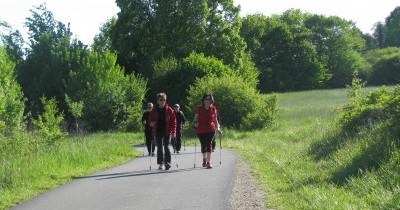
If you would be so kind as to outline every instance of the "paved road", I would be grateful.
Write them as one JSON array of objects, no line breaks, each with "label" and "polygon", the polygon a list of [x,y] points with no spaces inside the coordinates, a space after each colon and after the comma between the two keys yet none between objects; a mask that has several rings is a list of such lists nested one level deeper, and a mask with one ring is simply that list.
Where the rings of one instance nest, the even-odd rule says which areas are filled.
[{"label": "paved road", "polygon": [[[152,158],[151,171],[150,169],[150,160],[149,156],[141,156],[127,163],[105,171],[75,179],[69,183],[47,192],[14,208],[16,210],[28,209],[33,210],[54,210],[59,209],[74,210],[83,209],[87,210],[94,209],[98,210],[105,209],[136,209],[140,210],[153,209],[208,209],[230,209],[229,200],[234,178],[234,167],[236,163],[236,158],[234,154],[226,150],[222,150],[222,163],[220,166],[220,150],[218,149],[213,155],[213,169],[206,169],[201,167],[202,158],[197,146],[196,161],[196,168],[194,168],[194,147],[188,148],[176,157],[172,156],[172,168],[168,171],[162,170],[158,170],[155,157]],[[142,147],[137,147],[138,151],[142,152]],[[178,168],[176,166],[176,160],[177,158]]]}]

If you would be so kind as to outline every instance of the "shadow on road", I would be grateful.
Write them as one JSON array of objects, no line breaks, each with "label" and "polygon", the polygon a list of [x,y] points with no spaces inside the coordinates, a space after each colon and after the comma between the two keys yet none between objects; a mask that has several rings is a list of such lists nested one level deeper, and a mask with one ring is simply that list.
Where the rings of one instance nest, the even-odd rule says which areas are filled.
[{"label": "shadow on road", "polygon": [[77,177],[71,177],[74,179],[99,178],[95,180],[103,180],[120,178],[133,177],[138,176],[153,175],[169,173],[185,172],[190,171],[198,170],[202,170],[205,168],[187,168],[165,171],[167,170],[156,170],[158,169],[150,170],[146,170],[127,172],[118,173],[106,174],[102,174],[85,176]]}]

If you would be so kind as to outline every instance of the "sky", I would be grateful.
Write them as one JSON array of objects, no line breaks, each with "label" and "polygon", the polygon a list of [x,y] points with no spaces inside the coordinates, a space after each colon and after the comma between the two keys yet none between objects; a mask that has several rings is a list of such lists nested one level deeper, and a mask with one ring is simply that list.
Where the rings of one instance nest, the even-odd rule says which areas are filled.
[{"label": "sky", "polygon": [[[53,13],[55,19],[66,24],[70,23],[71,30],[75,36],[85,44],[91,44],[94,37],[99,32],[99,28],[109,19],[117,14],[119,10],[114,0],[0,0],[0,21],[6,21],[15,30],[19,30],[26,39],[27,37],[27,29],[23,25],[26,18],[31,16],[30,9],[43,3],[46,3],[47,9]],[[309,12],[313,14],[320,14],[328,16],[334,15],[355,22],[357,27],[361,29],[364,33],[371,33],[374,24],[379,21],[384,21],[387,16],[398,6],[400,6],[400,0],[234,0],[234,5],[241,5],[241,16],[257,13],[261,13],[267,16],[274,14],[279,14],[291,8],[300,9],[305,12]]]}]

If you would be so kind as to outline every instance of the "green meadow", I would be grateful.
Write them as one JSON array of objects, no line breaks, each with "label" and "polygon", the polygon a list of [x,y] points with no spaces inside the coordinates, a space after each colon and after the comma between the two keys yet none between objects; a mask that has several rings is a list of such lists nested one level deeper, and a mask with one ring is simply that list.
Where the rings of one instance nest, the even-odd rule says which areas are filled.
[{"label": "green meadow", "polygon": [[[337,121],[340,108],[349,101],[345,88],[335,90],[325,90],[298,92],[279,94],[279,113],[277,121],[273,128],[246,133],[228,130],[225,134],[229,147],[240,153],[250,164],[261,188],[267,192],[267,207],[275,209],[400,209],[400,157],[398,137],[394,136],[382,125],[375,125],[373,129],[363,129],[356,133],[343,133]],[[374,88],[365,88],[364,94]]]}]

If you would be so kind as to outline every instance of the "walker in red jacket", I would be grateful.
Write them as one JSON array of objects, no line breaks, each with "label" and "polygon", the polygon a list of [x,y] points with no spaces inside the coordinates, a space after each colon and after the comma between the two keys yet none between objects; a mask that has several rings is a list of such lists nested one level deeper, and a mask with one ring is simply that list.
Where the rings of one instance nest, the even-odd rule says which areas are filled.
[{"label": "walker in red jacket", "polygon": [[201,147],[201,151],[203,155],[203,167],[207,167],[208,169],[212,168],[211,160],[212,146],[212,141],[217,131],[220,132],[220,126],[217,117],[218,113],[216,108],[213,104],[214,100],[213,96],[210,94],[205,94],[202,99],[202,105],[198,106],[195,113],[194,120],[194,124],[196,128],[198,138],[200,139]]},{"label": "walker in red jacket", "polygon": [[154,107],[149,116],[150,126],[152,129],[152,133],[153,137],[156,141],[157,147],[157,164],[159,164],[159,170],[163,169],[163,164],[165,164],[165,170],[169,170],[171,161],[171,153],[169,149],[169,144],[172,138],[175,138],[176,133],[176,118],[174,110],[166,104],[166,99],[167,97],[165,93],[157,93],[157,106]]}]

